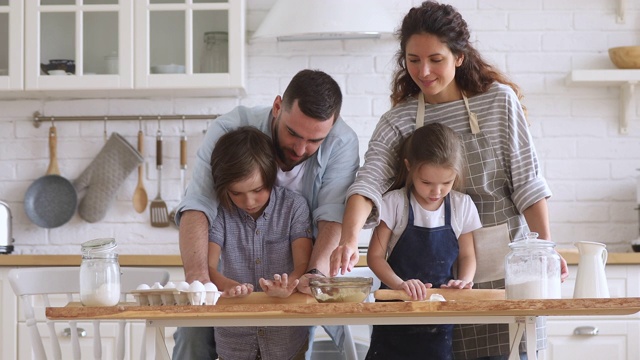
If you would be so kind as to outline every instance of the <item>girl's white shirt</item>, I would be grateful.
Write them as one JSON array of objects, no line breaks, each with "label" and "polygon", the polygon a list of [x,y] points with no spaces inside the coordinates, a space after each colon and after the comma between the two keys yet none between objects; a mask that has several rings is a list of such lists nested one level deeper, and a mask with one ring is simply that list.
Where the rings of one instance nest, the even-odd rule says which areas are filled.
[{"label": "girl's white shirt", "polygon": [[[392,230],[392,235],[387,250],[387,254],[390,254],[393,248],[402,234],[406,227],[408,219],[408,206],[407,201],[406,188],[395,190],[384,195],[380,212],[380,220],[385,222],[388,228]],[[451,225],[457,239],[462,234],[466,234],[482,227],[479,215],[476,207],[469,195],[453,190],[450,192],[451,198]],[[444,225],[444,200],[440,207],[434,211],[424,210],[412,193],[410,199],[414,214],[414,225],[429,228],[439,227]]]}]

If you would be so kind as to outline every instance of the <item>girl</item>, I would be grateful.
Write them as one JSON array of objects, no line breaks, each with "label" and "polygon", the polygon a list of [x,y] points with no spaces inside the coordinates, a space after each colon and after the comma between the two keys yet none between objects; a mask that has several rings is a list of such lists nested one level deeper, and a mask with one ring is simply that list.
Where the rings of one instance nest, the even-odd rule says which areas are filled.
[{"label": "girl", "polygon": [[[419,129],[405,142],[401,171],[395,184],[405,186],[384,195],[380,213],[381,223],[375,228],[368,250],[367,263],[384,285],[380,287],[404,291],[415,300],[425,300],[427,288],[435,287],[450,288],[471,288],[476,266],[472,231],[482,227],[477,210],[470,197],[452,189],[461,187],[463,178],[464,156],[461,140],[452,129],[434,122]],[[367,359],[424,359],[427,353],[429,359],[452,359],[452,335],[453,325],[410,325],[406,326],[374,326]]]},{"label": "girl", "polygon": [[[306,200],[300,195],[290,190],[275,186],[277,171],[273,144],[269,136],[256,128],[247,126],[239,128],[220,137],[212,153],[211,162],[214,189],[220,201],[218,215],[209,230],[209,273],[214,284],[228,297],[245,297],[259,287],[268,295],[278,297],[287,297],[295,291],[300,278],[306,271],[312,248],[310,213]],[[308,346],[309,327],[215,327],[216,348],[220,360],[239,359],[303,359]]]}]

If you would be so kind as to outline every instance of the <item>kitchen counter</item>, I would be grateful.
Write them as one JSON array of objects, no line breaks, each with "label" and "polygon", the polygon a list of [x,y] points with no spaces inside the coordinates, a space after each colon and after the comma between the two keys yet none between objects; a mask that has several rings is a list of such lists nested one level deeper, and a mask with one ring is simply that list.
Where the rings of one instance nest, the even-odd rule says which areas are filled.
[{"label": "kitchen counter", "polygon": [[[0,255],[0,266],[76,266],[80,265],[81,259],[81,255]],[[179,255],[119,255],[119,262],[121,266],[173,266],[182,267],[182,262]],[[640,253],[633,253],[609,253],[607,264],[614,265],[640,264]],[[560,249],[559,252],[567,261],[569,265],[577,265],[579,258],[578,250],[566,250]],[[366,256],[361,254],[358,264],[358,266],[366,266]]]}]

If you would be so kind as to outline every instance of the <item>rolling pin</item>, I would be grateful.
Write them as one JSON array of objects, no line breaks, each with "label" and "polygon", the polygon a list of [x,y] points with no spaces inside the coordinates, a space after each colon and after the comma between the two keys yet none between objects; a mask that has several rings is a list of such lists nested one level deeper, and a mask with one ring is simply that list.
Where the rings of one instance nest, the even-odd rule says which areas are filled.
[{"label": "rolling pin", "polygon": [[[432,288],[428,288],[426,299],[422,301],[429,301],[429,297],[433,294],[441,294],[447,301],[464,300],[505,300],[505,289],[454,289]],[[395,290],[384,289],[373,292],[376,300],[396,300],[413,301],[409,295],[403,290]]]}]

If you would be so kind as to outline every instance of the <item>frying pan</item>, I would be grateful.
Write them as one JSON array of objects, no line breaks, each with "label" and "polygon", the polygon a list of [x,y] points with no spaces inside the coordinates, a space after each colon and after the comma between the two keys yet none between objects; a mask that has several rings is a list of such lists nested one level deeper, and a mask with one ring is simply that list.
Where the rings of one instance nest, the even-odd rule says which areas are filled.
[{"label": "frying pan", "polygon": [[25,195],[24,204],[26,214],[33,223],[44,228],[56,228],[68,222],[75,213],[77,205],[77,194],[73,186],[70,181],[60,175],[57,159],[57,135],[55,126],[53,124],[49,130],[49,140],[50,162],[45,176],[39,178],[29,186]]}]

